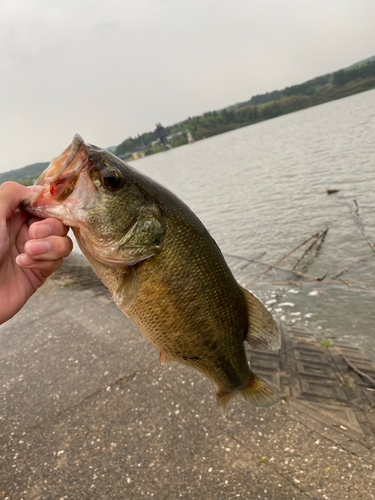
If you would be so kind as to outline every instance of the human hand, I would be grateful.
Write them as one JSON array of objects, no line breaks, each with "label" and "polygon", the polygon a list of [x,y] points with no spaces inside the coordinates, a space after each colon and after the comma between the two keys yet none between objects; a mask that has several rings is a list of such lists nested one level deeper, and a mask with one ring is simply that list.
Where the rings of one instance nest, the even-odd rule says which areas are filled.
[{"label": "human hand", "polygon": [[41,190],[39,186],[25,187],[17,183],[9,181],[0,185],[0,324],[4,323],[18,312],[32,295],[45,281],[51,274],[61,266],[63,257],[68,256],[73,247],[72,241],[67,235],[69,228],[56,219],[49,218],[44,220],[30,217],[18,209],[21,202],[30,197],[32,193]]}]

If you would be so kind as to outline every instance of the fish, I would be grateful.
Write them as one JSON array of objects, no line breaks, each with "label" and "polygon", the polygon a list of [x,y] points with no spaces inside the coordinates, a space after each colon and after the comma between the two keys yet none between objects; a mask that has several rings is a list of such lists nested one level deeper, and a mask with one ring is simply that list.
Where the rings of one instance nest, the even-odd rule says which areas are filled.
[{"label": "fish", "polygon": [[257,298],[236,281],[216,243],[200,220],[187,205],[169,190],[121,160],[110,152],[85,142],[77,133],[71,144],[49,165],[36,182],[42,189],[22,204],[21,208],[28,214],[42,218],[55,217],[72,228],[78,244],[97,275],[108,289],[117,305],[134,323],[149,343],[159,351],[160,362],[165,365],[174,361],[194,368],[210,379],[215,385],[217,402],[223,413],[231,398],[239,394],[256,407],[271,407],[279,401],[277,394],[258,376],[251,370],[245,351],[245,341],[253,348],[280,349],[280,333],[276,323],[267,309]]}]

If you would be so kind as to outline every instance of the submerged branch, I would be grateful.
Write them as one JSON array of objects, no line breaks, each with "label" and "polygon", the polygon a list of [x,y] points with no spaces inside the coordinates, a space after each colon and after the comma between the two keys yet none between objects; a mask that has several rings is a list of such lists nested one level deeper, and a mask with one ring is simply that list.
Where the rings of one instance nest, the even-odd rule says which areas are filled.
[{"label": "submerged branch", "polygon": [[316,233],[300,244],[277,261],[273,264],[270,265],[266,270],[261,273],[250,282],[249,285],[253,284],[256,281],[262,276],[274,268],[282,261],[288,257],[300,248],[313,239],[314,239],[321,233]]},{"label": "submerged branch", "polygon": [[363,223],[360,218],[359,211],[359,207],[357,202],[354,198],[355,209],[352,209],[352,213],[354,221],[359,229],[362,233],[368,243],[375,254],[375,247],[373,243],[370,239],[365,232],[365,227]]},{"label": "submerged branch", "polygon": [[355,267],[364,262],[366,262],[375,257],[375,255],[373,255],[360,259],[345,269],[344,269],[337,274],[331,277],[334,279],[338,279],[345,273],[346,273]]},{"label": "submerged branch", "polygon": [[[267,269],[256,276],[252,281],[247,284],[250,285],[257,281],[261,277],[267,274],[270,270],[274,269],[278,269],[283,271],[290,272],[301,277],[306,278],[310,280],[317,281],[322,281],[326,276],[328,271],[321,277],[312,276],[295,270],[295,268],[307,253],[319,240],[324,241],[324,238],[328,231],[328,227],[325,231],[320,231],[311,236],[282,257],[274,263],[270,264],[260,261],[257,259],[252,259],[236,255],[226,254],[227,256],[267,266]],[[304,246],[311,241],[313,240],[309,246],[304,252],[293,268],[291,269],[279,266],[280,262],[281,262],[299,249]]]},{"label": "submerged branch", "polygon": [[357,368],[343,355],[343,359],[352,370],[362,377],[365,378],[371,382],[374,386],[375,388],[375,380],[370,376],[361,371]]},{"label": "submerged branch", "polygon": [[[326,228],[326,230],[317,234],[316,238],[313,241],[309,246],[298,260],[296,264],[294,265],[292,269],[294,270],[297,266],[303,259],[306,254],[312,249],[319,240],[321,240],[322,243],[327,233],[329,228]],[[323,278],[320,279],[324,279],[324,278],[327,273],[326,272]]]},{"label": "submerged branch", "polygon": [[243,260],[248,262],[270,267],[287,272],[290,272],[296,275],[316,281],[319,281],[320,279],[319,277],[313,276],[297,271],[286,268],[276,265],[272,265],[268,263],[255,259],[247,258],[242,256],[231,254],[225,254],[226,256],[239,259],[239,260]]}]

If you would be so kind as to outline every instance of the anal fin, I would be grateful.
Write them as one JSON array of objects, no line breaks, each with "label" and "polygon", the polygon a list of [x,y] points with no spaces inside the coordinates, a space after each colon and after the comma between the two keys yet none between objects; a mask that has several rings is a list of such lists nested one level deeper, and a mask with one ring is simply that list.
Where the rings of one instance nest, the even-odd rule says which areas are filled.
[{"label": "anal fin", "polygon": [[280,333],[277,325],[272,316],[265,306],[253,295],[245,289],[242,289],[246,300],[248,315],[248,332],[245,339],[251,346],[255,348],[276,350],[280,349],[281,341]]},{"label": "anal fin", "polygon": [[280,401],[278,396],[267,386],[266,382],[251,371],[251,379],[249,383],[246,388],[240,391],[244,399],[248,401],[257,407],[268,408],[276,404]]},{"label": "anal fin", "polygon": [[228,393],[217,390],[217,402],[222,412],[224,413],[229,402],[235,395],[240,394],[242,395],[244,399],[248,401],[255,406],[258,407],[268,408],[275,405],[280,401],[278,396],[267,386],[266,382],[251,371],[251,377],[249,382],[245,388]]}]

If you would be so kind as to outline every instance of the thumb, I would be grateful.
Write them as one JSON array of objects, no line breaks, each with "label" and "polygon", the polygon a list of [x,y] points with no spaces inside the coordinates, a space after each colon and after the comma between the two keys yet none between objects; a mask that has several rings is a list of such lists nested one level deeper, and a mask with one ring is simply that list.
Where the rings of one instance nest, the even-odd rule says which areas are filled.
[{"label": "thumb", "polygon": [[9,218],[17,209],[22,201],[30,197],[34,193],[40,191],[42,188],[39,186],[30,186],[26,187],[19,184],[11,181],[7,181],[0,185],[0,221],[3,221]]}]

